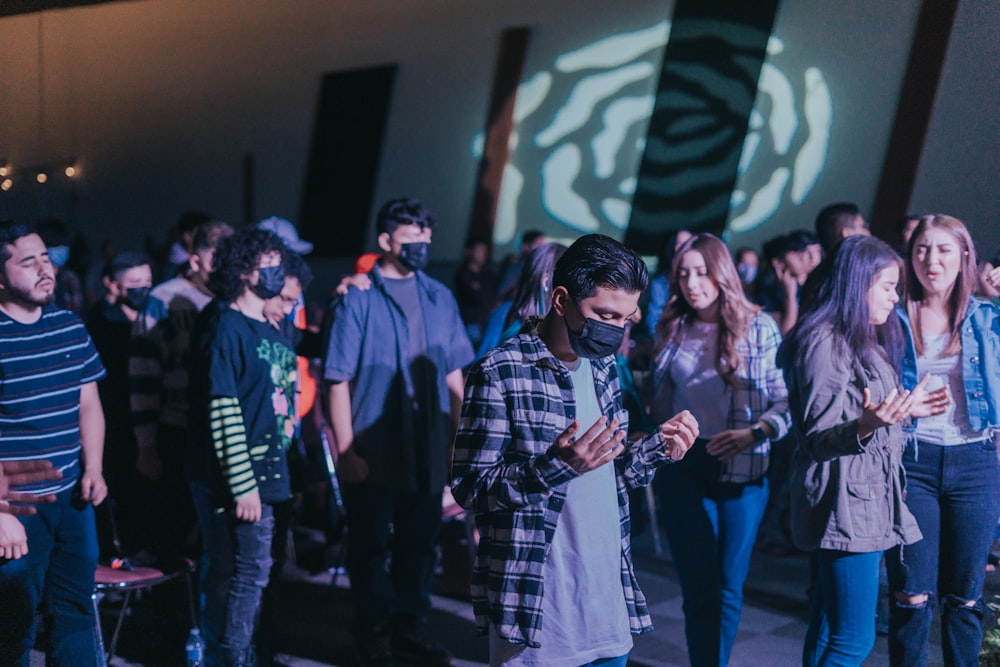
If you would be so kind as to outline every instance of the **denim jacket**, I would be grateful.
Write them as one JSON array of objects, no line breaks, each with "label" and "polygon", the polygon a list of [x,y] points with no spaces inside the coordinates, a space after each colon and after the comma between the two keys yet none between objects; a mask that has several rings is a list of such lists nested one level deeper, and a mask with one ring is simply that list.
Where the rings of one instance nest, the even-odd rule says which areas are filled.
[{"label": "denim jacket", "polygon": [[[970,429],[975,432],[993,431],[1000,423],[1000,346],[1000,310],[990,302],[976,297],[972,297],[961,325],[961,348],[963,380],[966,394]],[[905,355],[902,365],[902,383],[904,388],[911,389],[919,382],[913,327],[904,308],[897,307],[901,322],[907,334]],[[916,419],[907,429],[908,440],[915,432]]]}]

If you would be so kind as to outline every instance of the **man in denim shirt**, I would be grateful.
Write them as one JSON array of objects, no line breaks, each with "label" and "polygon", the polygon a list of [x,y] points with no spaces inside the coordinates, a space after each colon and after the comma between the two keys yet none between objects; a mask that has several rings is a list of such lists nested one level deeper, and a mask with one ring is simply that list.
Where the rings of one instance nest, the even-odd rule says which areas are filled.
[{"label": "man in denim shirt", "polygon": [[[453,295],[444,285],[423,273],[435,219],[416,199],[395,199],[384,204],[377,216],[378,243],[383,253],[369,276],[372,284],[369,290],[352,289],[331,305],[323,375],[329,386],[330,417],[339,452],[338,471],[343,487],[350,537],[347,560],[355,606],[357,648],[362,665],[391,665],[394,656],[423,664],[450,664],[451,653],[419,632],[429,608],[429,595],[436,555],[435,544],[441,517],[442,493],[448,478],[448,451],[458,417],[463,391],[462,368],[475,358]],[[391,557],[390,572],[384,566]]]}]

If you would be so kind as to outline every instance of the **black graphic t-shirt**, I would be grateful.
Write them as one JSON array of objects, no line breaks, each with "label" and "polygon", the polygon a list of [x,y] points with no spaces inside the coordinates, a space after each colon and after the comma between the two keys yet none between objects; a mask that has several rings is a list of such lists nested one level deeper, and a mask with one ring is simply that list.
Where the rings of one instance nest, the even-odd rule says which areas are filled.
[{"label": "black graphic t-shirt", "polygon": [[[295,434],[294,396],[297,370],[295,354],[281,334],[270,324],[252,319],[230,308],[222,308],[219,313],[208,351],[208,392],[210,399],[229,398],[238,402],[246,435],[245,443],[254,480],[263,502],[278,502],[288,499],[291,494],[287,460],[287,453]],[[216,443],[225,439],[216,436],[227,427],[223,421],[217,420],[209,425]],[[245,460],[238,451],[220,452],[217,444],[215,452],[231,461]],[[231,473],[228,480],[235,497],[245,488],[250,479],[244,480],[238,489],[232,488],[235,477]]]}]

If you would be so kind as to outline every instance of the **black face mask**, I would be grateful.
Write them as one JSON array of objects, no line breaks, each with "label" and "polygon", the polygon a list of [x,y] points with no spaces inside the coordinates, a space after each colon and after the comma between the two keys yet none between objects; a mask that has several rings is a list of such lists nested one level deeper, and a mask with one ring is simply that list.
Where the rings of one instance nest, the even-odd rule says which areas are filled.
[{"label": "black face mask", "polygon": [[425,268],[429,259],[429,243],[424,242],[402,243],[399,259],[404,266],[411,271],[419,271]]},{"label": "black face mask", "polygon": [[142,309],[151,291],[151,287],[145,286],[135,287],[127,288],[124,293],[119,297],[119,301],[133,309],[138,311]]},{"label": "black face mask", "polygon": [[257,285],[252,288],[257,295],[263,299],[269,299],[279,295],[284,286],[285,276],[283,265],[279,264],[278,265],[269,267],[262,267],[258,269],[259,277]]},{"label": "black face mask", "polygon": [[[600,359],[615,354],[621,346],[625,335],[625,327],[620,327],[590,318],[585,318],[585,323],[580,333],[574,332],[567,323],[567,331],[571,347],[578,356],[590,359]],[[576,306],[579,313],[579,306]]]}]

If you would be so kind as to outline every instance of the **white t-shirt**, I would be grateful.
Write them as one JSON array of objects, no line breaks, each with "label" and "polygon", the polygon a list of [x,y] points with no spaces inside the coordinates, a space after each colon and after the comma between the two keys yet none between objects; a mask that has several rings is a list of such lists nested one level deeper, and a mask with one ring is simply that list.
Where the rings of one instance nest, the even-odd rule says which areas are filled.
[{"label": "white t-shirt", "polygon": [[[633,645],[621,576],[621,533],[614,464],[610,462],[569,482],[565,504],[560,514],[554,537],[543,567],[543,614],[539,648],[535,649],[509,643],[490,632],[490,664],[494,667],[576,667],[599,659],[620,657],[629,653]],[[601,416],[589,360],[581,358],[575,368],[570,368],[581,435]]]}]

